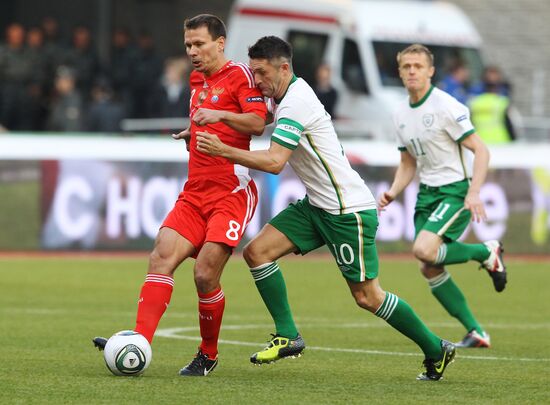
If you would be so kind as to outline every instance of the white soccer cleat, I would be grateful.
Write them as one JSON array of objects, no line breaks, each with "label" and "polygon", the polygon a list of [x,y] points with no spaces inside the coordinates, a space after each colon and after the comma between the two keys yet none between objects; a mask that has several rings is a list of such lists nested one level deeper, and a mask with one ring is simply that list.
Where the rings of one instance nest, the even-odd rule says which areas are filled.
[{"label": "white soccer cleat", "polygon": [[487,270],[492,279],[496,291],[499,292],[503,291],[507,282],[507,277],[506,268],[503,261],[503,251],[502,243],[497,240],[492,240],[483,243],[490,250],[490,255],[480,266]]}]

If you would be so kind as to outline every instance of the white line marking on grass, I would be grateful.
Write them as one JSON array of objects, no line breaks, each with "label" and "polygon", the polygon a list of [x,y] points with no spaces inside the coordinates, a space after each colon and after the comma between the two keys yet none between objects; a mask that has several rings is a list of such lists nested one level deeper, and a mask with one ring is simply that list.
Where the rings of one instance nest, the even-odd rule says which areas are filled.
[{"label": "white line marking on grass", "polygon": [[[399,352],[344,348],[337,348],[313,346],[307,346],[307,350],[314,350],[330,352],[339,352],[378,355],[420,357],[421,353]],[[201,341],[201,338],[197,336],[182,335],[181,333],[192,332],[198,332],[199,329],[196,325],[191,327],[184,327],[164,329],[160,329],[156,331],[155,336],[176,339],[197,341]],[[508,357],[486,356],[478,356],[464,355],[460,353],[458,358],[463,359],[493,361],[508,361],[531,362],[550,362],[550,358],[520,358]],[[250,324],[246,325],[225,325],[221,328],[225,330],[244,330],[249,329],[272,328],[271,324]],[[266,344],[232,340],[220,339],[218,343],[261,348]],[[345,327],[343,324],[339,327]]]}]

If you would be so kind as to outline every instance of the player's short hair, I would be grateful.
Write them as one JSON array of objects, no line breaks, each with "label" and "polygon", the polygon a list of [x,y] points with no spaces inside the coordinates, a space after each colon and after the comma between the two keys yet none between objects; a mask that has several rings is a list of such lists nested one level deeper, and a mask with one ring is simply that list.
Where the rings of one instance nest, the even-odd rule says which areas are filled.
[{"label": "player's short hair", "polygon": [[435,65],[434,64],[434,57],[431,51],[425,46],[421,44],[412,44],[397,54],[397,61],[399,66],[401,59],[402,55],[414,53],[415,54],[424,54],[426,55],[431,66]]},{"label": "player's short hair", "polygon": [[221,37],[226,38],[226,29],[225,25],[222,20],[218,17],[214,15],[208,14],[200,14],[192,18],[184,20],[184,29],[185,31],[199,28],[205,26],[213,40],[215,40]]},{"label": "player's short hair", "polygon": [[285,59],[292,67],[292,46],[284,40],[275,36],[265,36],[261,38],[253,45],[248,48],[248,55],[250,59],[266,59],[269,61]]}]

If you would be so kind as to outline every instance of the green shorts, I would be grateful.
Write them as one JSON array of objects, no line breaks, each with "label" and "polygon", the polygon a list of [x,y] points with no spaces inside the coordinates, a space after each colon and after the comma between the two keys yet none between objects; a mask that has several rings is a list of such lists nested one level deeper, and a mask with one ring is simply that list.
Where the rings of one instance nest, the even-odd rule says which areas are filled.
[{"label": "green shorts", "polygon": [[426,230],[437,234],[447,241],[452,241],[458,239],[462,234],[470,222],[471,216],[470,211],[464,208],[464,199],[467,193],[469,186],[469,180],[461,181],[438,187],[431,187],[420,183],[414,215],[415,235],[416,237],[421,230]]},{"label": "green shorts", "polygon": [[286,236],[297,248],[299,253],[303,255],[324,245],[328,246],[343,276],[348,280],[354,282],[360,282],[378,277],[378,257],[375,242],[375,238],[378,225],[377,213],[375,209],[340,215],[334,215],[311,205],[307,196],[305,198],[289,205],[286,209],[273,218],[269,223]]}]

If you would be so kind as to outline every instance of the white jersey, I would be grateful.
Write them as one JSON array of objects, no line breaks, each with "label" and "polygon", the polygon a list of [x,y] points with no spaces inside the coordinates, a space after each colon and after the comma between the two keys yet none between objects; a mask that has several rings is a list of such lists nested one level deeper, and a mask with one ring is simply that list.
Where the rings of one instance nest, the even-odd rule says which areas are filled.
[{"label": "white jersey", "polygon": [[275,117],[276,127],[270,140],[294,151],[289,159],[289,163],[306,188],[307,195],[311,204],[332,214],[340,214],[351,213],[376,208],[375,200],[372,194],[360,176],[351,166],[338,139],[330,117],[310,86],[303,79],[294,77],[291,82],[287,91],[279,103],[272,99],[267,102]]},{"label": "white jersey", "polygon": [[461,146],[460,142],[475,131],[471,122],[468,108],[447,93],[432,86],[426,95],[418,103],[410,104],[408,98],[400,105],[394,116],[394,124],[396,129],[398,145],[401,151],[407,150],[417,161],[417,169],[421,183],[436,187],[471,178],[473,170],[473,155],[471,151]]}]

